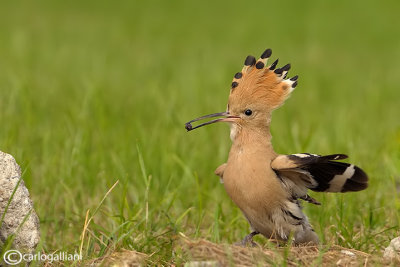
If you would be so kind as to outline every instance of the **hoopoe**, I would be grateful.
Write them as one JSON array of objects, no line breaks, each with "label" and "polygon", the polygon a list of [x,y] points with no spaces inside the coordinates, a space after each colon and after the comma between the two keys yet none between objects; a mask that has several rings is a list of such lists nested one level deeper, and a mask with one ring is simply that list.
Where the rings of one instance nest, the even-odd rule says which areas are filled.
[{"label": "hoopoe", "polygon": [[[318,192],[347,192],[364,190],[368,185],[368,178],[365,172],[355,165],[337,161],[348,157],[343,154],[336,154],[324,156],[306,153],[287,155],[280,155],[275,152],[271,143],[270,124],[272,111],[281,106],[298,84],[298,76],[286,78],[291,64],[276,69],[278,59],[267,67],[266,64],[272,53],[271,49],[267,49],[257,61],[253,56],[248,56],[245,60],[243,70],[235,74],[230,91],[227,111],[203,116],[186,123],[185,128],[190,131],[203,126],[217,122],[228,122],[230,126],[230,136],[232,143],[227,162],[218,167],[215,172],[222,180],[227,193],[233,201],[241,210],[251,226],[252,232],[241,241],[241,245],[254,244],[253,236],[261,234],[268,238],[285,241],[292,235],[294,244],[318,244],[318,237],[309,222],[307,217],[302,211],[300,199],[313,204],[320,205],[315,199],[308,195],[308,189]],[[221,117],[192,127],[192,123],[201,120],[215,117]]]}]

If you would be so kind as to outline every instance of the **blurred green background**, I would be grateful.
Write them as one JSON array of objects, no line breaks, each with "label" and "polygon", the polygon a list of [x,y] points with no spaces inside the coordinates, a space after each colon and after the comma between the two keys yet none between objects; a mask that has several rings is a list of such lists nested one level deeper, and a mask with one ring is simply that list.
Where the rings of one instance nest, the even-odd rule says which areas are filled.
[{"label": "blurred green background", "polygon": [[248,231],[247,222],[227,196],[217,177],[213,173],[214,169],[226,160],[230,145],[229,132],[227,125],[214,125],[186,134],[184,122],[201,115],[225,110],[232,76],[240,70],[247,54],[258,56],[267,48],[273,48],[272,59],[280,58],[280,66],[289,62],[293,65],[289,76],[299,75],[299,85],[285,105],[274,113],[272,127],[274,149],[280,153],[310,152],[319,154],[348,153],[352,161],[365,169],[371,180],[369,189],[363,192],[341,195],[311,194],[323,203],[322,208],[306,206],[305,210],[324,244],[339,244],[375,253],[398,233],[400,203],[398,190],[400,179],[400,121],[399,117],[400,31],[398,15],[400,6],[398,1],[207,1],[1,1],[0,9],[0,150],[12,154],[23,168],[24,179],[32,197],[41,222],[42,241],[39,248],[48,251],[63,250],[74,251],[78,249],[87,209],[92,214],[109,188],[119,179],[118,184],[109,195],[93,219],[84,243],[85,258],[100,256],[114,249],[126,248],[154,254],[155,261],[169,262],[177,235],[180,231],[191,238],[205,238],[224,243],[239,241]]}]

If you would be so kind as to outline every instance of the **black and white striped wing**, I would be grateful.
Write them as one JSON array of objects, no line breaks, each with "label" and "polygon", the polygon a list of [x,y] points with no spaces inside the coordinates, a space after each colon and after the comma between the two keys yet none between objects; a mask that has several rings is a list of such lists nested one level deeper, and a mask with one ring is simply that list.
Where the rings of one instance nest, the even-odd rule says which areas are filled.
[{"label": "black and white striped wing", "polygon": [[342,154],[338,154],[323,156],[305,153],[300,154],[284,155],[280,155],[271,162],[271,166],[285,185],[293,192],[294,196],[301,197],[305,197],[307,189],[319,192],[349,192],[362,190],[368,188],[368,178],[365,172],[358,167],[352,164],[336,161],[347,158],[347,155]]}]

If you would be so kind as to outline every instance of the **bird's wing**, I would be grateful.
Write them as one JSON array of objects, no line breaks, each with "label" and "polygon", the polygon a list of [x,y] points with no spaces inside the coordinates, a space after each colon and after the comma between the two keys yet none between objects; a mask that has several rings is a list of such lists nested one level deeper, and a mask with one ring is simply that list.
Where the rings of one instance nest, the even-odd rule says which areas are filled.
[{"label": "bird's wing", "polygon": [[292,193],[296,198],[307,198],[307,188],[319,192],[344,192],[359,191],[368,187],[368,178],[365,172],[355,165],[336,161],[347,158],[347,155],[341,154],[336,154],[323,156],[305,153],[300,154],[284,155],[279,155],[271,162],[271,166],[275,171],[282,182]]},{"label": "bird's wing", "polygon": [[224,171],[226,167],[227,163],[224,163],[218,167],[215,171],[214,173],[218,176],[220,177],[220,182],[223,183],[223,177]]}]

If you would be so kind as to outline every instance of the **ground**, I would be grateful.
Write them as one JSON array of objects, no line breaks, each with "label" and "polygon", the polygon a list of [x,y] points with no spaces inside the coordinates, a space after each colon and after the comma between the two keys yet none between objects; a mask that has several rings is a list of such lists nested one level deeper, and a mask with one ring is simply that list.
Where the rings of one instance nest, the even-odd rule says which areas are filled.
[{"label": "ground", "polygon": [[[351,1],[316,2],[312,1],[197,1],[67,1],[35,1],[2,1],[0,7],[0,150],[13,155],[22,168],[23,177],[31,195],[40,220],[42,238],[37,250],[48,253],[56,251],[81,252],[85,262],[123,251],[135,251],[155,264],[169,264],[190,261],[190,257],[180,245],[182,232],[190,242],[211,242],[217,247],[234,243],[250,232],[247,222],[229,198],[213,172],[216,167],[226,161],[230,145],[229,132],[227,125],[214,125],[188,133],[184,130],[184,123],[200,115],[224,111],[233,75],[240,69],[247,54],[258,56],[267,48],[272,48],[272,59],[279,58],[281,67],[287,63],[293,64],[289,76],[299,75],[298,86],[286,104],[272,115],[273,146],[280,153],[344,153],[350,156],[349,160],[363,168],[369,175],[370,187],[359,193],[335,194],[311,193],[323,206],[304,205],[304,209],[321,240],[324,247],[336,247],[380,257],[392,238],[399,235],[400,131],[399,106],[400,37],[398,23],[399,2]],[[269,241],[257,236],[256,241],[264,248]],[[287,247],[285,255],[292,255],[292,250]]]}]

